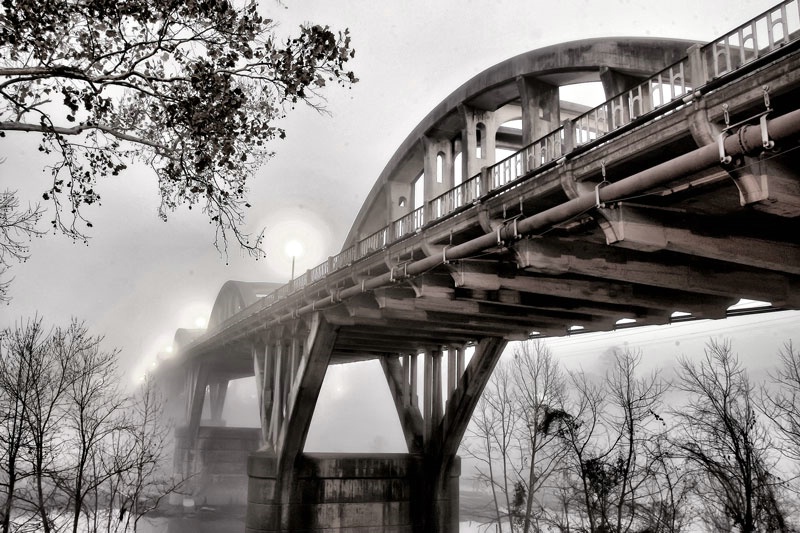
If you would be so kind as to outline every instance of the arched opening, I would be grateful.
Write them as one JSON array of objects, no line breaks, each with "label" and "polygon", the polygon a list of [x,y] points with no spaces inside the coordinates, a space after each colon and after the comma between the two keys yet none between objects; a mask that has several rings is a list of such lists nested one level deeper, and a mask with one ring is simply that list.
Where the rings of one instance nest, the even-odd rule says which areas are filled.
[{"label": "arched opening", "polygon": [[[565,103],[577,104],[580,106],[584,106],[589,109],[598,106],[607,100],[601,81],[592,82],[578,83],[560,86],[558,89],[562,108],[563,109]],[[567,104],[566,111],[572,109]]]},{"label": "arched opening", "polygon": [[456,155],[453,161],[454,173],[454,185],[460,185],[463,180],[462,155],[463,154],[459,151]]},{"label": "arched opening", "polygon": [[398,206],[401,207],[406,207],[407,201],[406,197],[405,196],[401,196],[398,201]]},{"label": "arched opening", "polygon": [[495,138],[496,148],[496,161],[498,162],[510,156],[514,153],[518,151],[523,147],[522,120],[519,116],[503,122],[497,130]]},{"label": "arched opening", "polygon": [[482,123],[478,123],[476,129],[476,159],[483,159],[486,152],[485,148],[486,134],[486,126]]},{"label": "arched opening", "polygon": [[444,165],[444,155],[441,151],[437,154],[436,169],[436,183],[443,183]]},{"label": "arched opening", "polygon": [[413,206],[414,210],[421,208],[424,204],[425,200],[424,195],[424,171],[415,179],[412,185],[413,195]]}]

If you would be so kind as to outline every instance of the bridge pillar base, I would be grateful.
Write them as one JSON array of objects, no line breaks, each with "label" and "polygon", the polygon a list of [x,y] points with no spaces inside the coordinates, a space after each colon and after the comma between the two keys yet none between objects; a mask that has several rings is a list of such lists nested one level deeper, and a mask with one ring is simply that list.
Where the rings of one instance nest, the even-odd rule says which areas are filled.
[{"label": "bridge pillar base", "polygon": [[[380,533],[423,533],[424,523],[434,524],[436,533],[458,533],[458,472],[450,485],[457,488],[434,505],[423,501],[423,494],[430,494],[421,486],[425,477],[422,467],[424,458],[420,455],[403,454],[305,454],[299,457],[290,475],[282,478],[292,485],[285,491],[281,491],[276,455],[261,451],[250,454],[247,465],[249,482],[246,533],[304,532],[349,533],[361,532]],[[431,512],[434,516],[422,516]]]},{"label": "bridge pillar base", "polygon": [[[174,472],[186,478],[186,484],[181,492],[187,497],[191,497],[197,505],[244,505],[247,500],[247,487],[244,467],[247,456],[258,447],[261,436],[261,428],[200,427],[196,438],[192,438],[188,427],[175,428]],[[178,500],[172,500],[178,505]]]}]

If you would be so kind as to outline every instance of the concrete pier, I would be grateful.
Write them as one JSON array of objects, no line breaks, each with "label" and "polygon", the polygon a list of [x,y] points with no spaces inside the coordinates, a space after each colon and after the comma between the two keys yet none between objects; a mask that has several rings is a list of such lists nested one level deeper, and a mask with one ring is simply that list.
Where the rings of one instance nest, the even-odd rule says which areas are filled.
[{"label": "concrete pier", "polygon": [[[250,455],[248,462],[249,489],[246,528],[247,533],[288,532],[367,533],[420,533],[425,530],[424,515],[426,489],[420,481],[426,477],[423,473],[423,456],[408,454],[304,454],[298,458],[288,489],[280,490],[276,457],[269,452],[257,452]],[[457,532],[459,462],[453,468],[452,478],[455,489],[446,502],[448,516],[455,517],[453,533]]]},{"label": "concrete pier", "polygon": [[258,448],[261,432],[259,428],[200,427],[193,445],[187,428],[183,427],[175,430],[174,472],[183,474],[187,482],[183,493],[193,498],[196,505],[245,505],[247,501],[247,482],[246,467],[248,455]]}]

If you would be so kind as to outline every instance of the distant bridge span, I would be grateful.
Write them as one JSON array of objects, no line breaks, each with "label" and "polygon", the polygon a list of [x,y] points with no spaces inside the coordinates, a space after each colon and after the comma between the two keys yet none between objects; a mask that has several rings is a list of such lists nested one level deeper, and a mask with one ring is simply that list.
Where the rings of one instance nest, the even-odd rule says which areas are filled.
[{"label": "distant bridge span", "polygon": [[[210,390],[211,424],[219,424],[228,379],[256,375],[263,447],[248,458],[248,531],[300,531],[370,526],[382,531],[452,532],[458,529],[458,447],[478,397],[508,340],[540,335],[562,335],[574,329],[609,330],[622,318],[648,324],[668,323],[676,311],[716,319],[741,297],[762,300],[783,308],[800,308],[800,150],[800,1],[786,2],[706,45],[649,39],[591,40],[559,45],[517,56],[474,77],[433,110],[404,142],[373,186],[341,253],[282,286],[228,282],[219,294],[207,331],[177,333],[178,355],[160,365],[159,375],[172,391],[183,390],[187,427],[181,430],[175,466],[185,472],[202,471],[212,429],[200,427],[206,390]],[[400,419],[409,455],[350,458],[302,455],[305,438],[328,364],[379,358]],[[559,85],[600,79],[609,100],[592,110],[559,100]],[[499,149],[513,150],[498,161]]]}]

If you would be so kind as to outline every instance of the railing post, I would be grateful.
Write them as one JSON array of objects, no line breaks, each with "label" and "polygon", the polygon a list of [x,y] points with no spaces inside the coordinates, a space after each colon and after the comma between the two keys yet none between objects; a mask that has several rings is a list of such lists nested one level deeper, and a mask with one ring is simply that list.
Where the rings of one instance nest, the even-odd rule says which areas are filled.
[{"label": "railing post", "polygon": [[704,63],[702,51],[703,46],[699,44],[694,44],[687,50],[687,54],[691,87],[693,91],[709,82],[708,73]]},{"label": "railing post", "polygon": [[491,169],[490,167],[483,166],[480,170],[480,177],[479,181],[480,185],[480,189],[479,193],[476,197],[481,197],[485,195],[492,190],[491,183],[492,180]]},{"label": "railing post", "polygon": [[575,149],[574,128],[574,124],[572,120],[567,119],[562,122],[562,127],[564,132],[564,136],[562,156],[571,152]]}]

